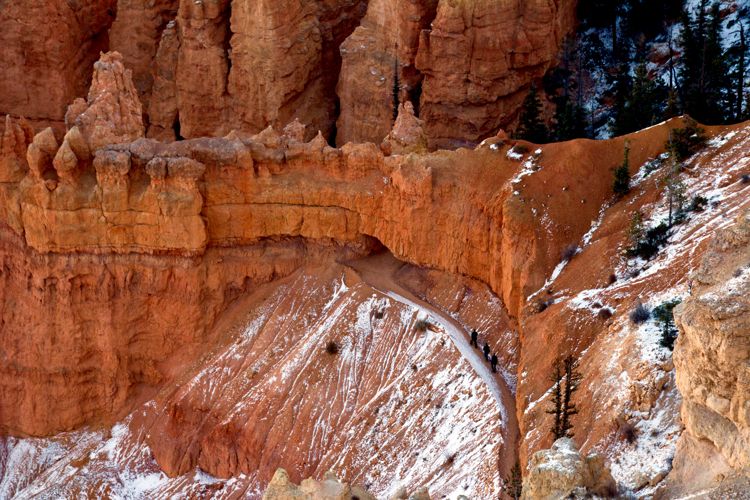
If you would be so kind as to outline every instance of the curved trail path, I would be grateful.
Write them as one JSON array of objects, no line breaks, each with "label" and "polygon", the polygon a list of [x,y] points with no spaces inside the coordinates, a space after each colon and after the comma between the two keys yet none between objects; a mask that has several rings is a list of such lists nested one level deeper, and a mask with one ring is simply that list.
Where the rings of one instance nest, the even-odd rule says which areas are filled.
[{"label": "curved trail path", "polygon": [[479,349],[473,348],[470,344],[470,337],[463,325],[446,313],[429,303],[419,298],[398,283],[395,274],[405,263],[397,260],[389,251],[376,255],[344,263],[356,272],[363,281],[376,290],[398,302],[423,311],[428,314],[433,321],[443,327],[461,354],[485,384],[497,403],[502,423],[502,427],[505,431],[503,451],[501,458],[501,474],[507,473],[516,462],[516,447],[519,436],[515,407],[515,397],[504,378],[499,373],[493,373],[490,366]]}]

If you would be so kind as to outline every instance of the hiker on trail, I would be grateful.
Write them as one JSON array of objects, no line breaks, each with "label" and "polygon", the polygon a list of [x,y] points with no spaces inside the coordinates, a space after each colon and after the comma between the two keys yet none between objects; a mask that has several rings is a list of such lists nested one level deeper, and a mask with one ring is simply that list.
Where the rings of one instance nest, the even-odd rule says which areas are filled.
[{"label": "hiker on trail", "polygon": [[497,370],[498,358],[496,354],[494,353],[493,353],[490,360],[493,373],[495,373]]},{"label": "hiker on trail", "polygon": [[486,360],[489,360],[490,348],[488,344],[488,343],[485,342],[483,349],[484,356]]},{"label": "hiker on trail", "polygon": [[477,343],[478,337],[478,332],[474,329],[472,329],[471,334],[471,340],[470,345],[471,345],[478,348],[478,341]]}]

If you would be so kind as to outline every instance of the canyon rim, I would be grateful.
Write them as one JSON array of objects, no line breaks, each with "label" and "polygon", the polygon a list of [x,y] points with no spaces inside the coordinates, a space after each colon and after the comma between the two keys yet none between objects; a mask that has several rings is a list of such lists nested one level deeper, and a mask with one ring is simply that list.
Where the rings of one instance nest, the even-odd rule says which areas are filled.
[{"label": "canyon rim", "polygon": [[750,1],[440,0],[0,0],[0,498],[68,498],[365,499],[750,498],[750,103],[746,38],[750,33]]}]

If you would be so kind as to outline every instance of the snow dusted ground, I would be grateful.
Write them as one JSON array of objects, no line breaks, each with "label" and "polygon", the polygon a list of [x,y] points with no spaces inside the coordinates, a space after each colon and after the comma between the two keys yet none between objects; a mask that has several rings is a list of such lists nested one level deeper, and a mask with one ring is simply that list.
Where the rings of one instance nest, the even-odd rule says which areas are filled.
[{"label": "snow dusted ground", "polygon": [[455,319],[435,309],[428,310],[409,299],[389,290],[387,296],[398,302],[415,309],[432,324],[437,324],[446,331],[454,344],[464,358],[472,367],[477,374],[481,378],[496,401],[505,423],[508,418],[503,403],[500,386],[496,377],[492,372],[490,367],[478,349],[471,346],[467,340],[467,333],[463,327],[456,325]]},{"label": "snow dusted ground", "polygon": [[[686,162],[686,169],[682,176],[688,198],[699,195],[709,200],[704,211],[690,213],[688,219],[671,230],[667,243],[652,260],[622,257],[616,269],[617,281],[609,286],[579,290],[562,288],[571,280],[565,280],[566,262],[561,263],[554,271],[542,290],[555,286],[557,292],[552,302],[570,311],[573,323],[596,324],[600,310],[608,308],[614,315],[601,335],[580,355],[582,370],[595,373],[596,382],[588,386],[594,412],[590,422],[612,422],[612,431],[593,435],[581,444],[583,450],[597,451],[605,455],[615,479],[626,489],[624,493],[627,497],[650,498],[657,490],[658,484],[669,471],[681,429],[679,418],[680,395],[676,389],[670,351],[660,345],[661,328],[654,319],[636,325],[628,318],[634,303],[638,299],[650,310],[667,301],[683,299],[691,292],[690,275],[699,265],[710,238],[719,230],[734,224],[736,217],[750,206],[750,184],[741,181],[741,175],[750,173],[750,125],[711,139],[705,149]],[[599,238],[601,228],[617,210],[634,211],[642,196],[660,187],[660,180],[669,168],[667,158],[662,156],[659,161],[646,163],[633,179],[634,195],[616,205],[606,205],[580,243],[580,258],[586,258],[586,250]],[[664,197],[660,196],[656,201],[640,207],[646,227],[653,227],[667,220],[668,212]],[[634,425],[636,438],[632,444],[617,435],[616,418]],[[537,411],[540,404],[547,406],[550,390],[541,397],[528,404],[525,413]],[[527,441],[533,442],[543,438],[543,430],[531,429],[526,436]],[[612,232],[606,229],[603,238]]]},{"label": "snow dusted ground", "polygon": [[[359,281],[349,285],[341,272],[329,279],[301,273],[280,285],[251,311],[231,340],[209,352],[196,370],[109,429],[88,429],[44,439],[5,439],[0,445],[0,498],[104,497],[126,499],[260,497],[265,476],[280,467],[301,475],[319,477],[330,468],[344,480],[367,487],[380,498],[388,496],[404,484],[410,491],[424,485],[440,497],[495,498],[499,492],[498,458],[504,446],[503,421],[498,410],[499,386],[486,363],[465,360],[461,353],[468,345],[454,343],[458,330],[448,319],[431,314],[433,327],[421,333],[416,324],[427,314],[403,297],[382,293]],[[219,479],[197,468],[172,479],[162,472],[155,458],[172,448],[179,452],[184,443],[199,446],[198,455],[207,463],[222,462],[222,444],[215,439],[228,435],[236,453],[248,453],[249,463],[261,456],[261,468],[236,474],[230,480]],[[170,421],[174,412],[185,417],[195,408],[210,408],[215,418],[208,428]],[[339,354],[327,354],[324,348],[328,339],[337,339]]]},{"label": "snow dusted ground", "polygon": [[25,439],[5,438],[2,445],[4,460],[0,465],[0,498],[11,499],[101,498],[106,497],[115,500],[190,498],[209,496],[216,498],[228,498],[234,495],[253,494],[248,488],[253,483],[245,475],[226,481],[221,481],[197,469],[192,473],[171,479],[159,469],[148,446],[140,443],[129,427],[134,417],[130,416],[107,431],[88,430],[61,434],[50,439]]}]

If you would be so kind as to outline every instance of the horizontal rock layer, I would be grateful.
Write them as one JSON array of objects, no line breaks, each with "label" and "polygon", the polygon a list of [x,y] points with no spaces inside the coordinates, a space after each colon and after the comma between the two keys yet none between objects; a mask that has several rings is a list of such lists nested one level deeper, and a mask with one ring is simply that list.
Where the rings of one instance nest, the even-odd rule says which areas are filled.
[{"label": "horizontal rock layer", "polygon": [[[253,138],[197,139],[166,145],[146,138],[101,149],[88,159],[68,154],[64,172],[57,171],[55,138],[42,133],[34,139],[40,154],[32,159],[38,176],[15,150],[30,139],[19,124],[11,121],[2,146],[7,155],[0,200],[6,228],[3,249],[4,308],[16,311],[5,316],[4,353],[17,363],[8,367],[3,401],[10,402],[1,425],[19,432],[42,434],[90,422],[126,406],[130,386],[158,381],[157,360],[179,345],[197,343],[234,291],[247,289],[245,283],[263,282],[289,273],[305,260],[306,245],[282,243],[287,240],[348,247],[366,253],[378,240],[405,261],[473,277],[489,284],[516,317],[527,295],[540,286],[565,245],[580,238],[609,194],[611,173],[599,165],[618,162],[623,142],[577,142],[543,147],[534,176],[512,180],[522,165],[505,154],[508,147],[493,143],[474,151],[443,152],[422,156],[384,156],[373,144],[331,149],[320,136],[308,144],[268,131]],[[76,371],[75,377],[94,378],[97,394],[85,409],[77,401],[90,399],[69,394],[76,386],[63,383],[70,358],[94,371]],[[631,139],[634,163],[658,152],[668,127],[661,127]],[[47,373],[39,373],[39,344],[56,350]],[[538,212],[556,213],[555,231],[549,233]],[[138,325],[143,325],[143,346],[131,351]],[[28,390],[30,383],[41,384],[47,389]],[[235,260],[225,256],[236,252],[246,257]],[[180,297],[181,305],[172,304],[169,297]]]}]

